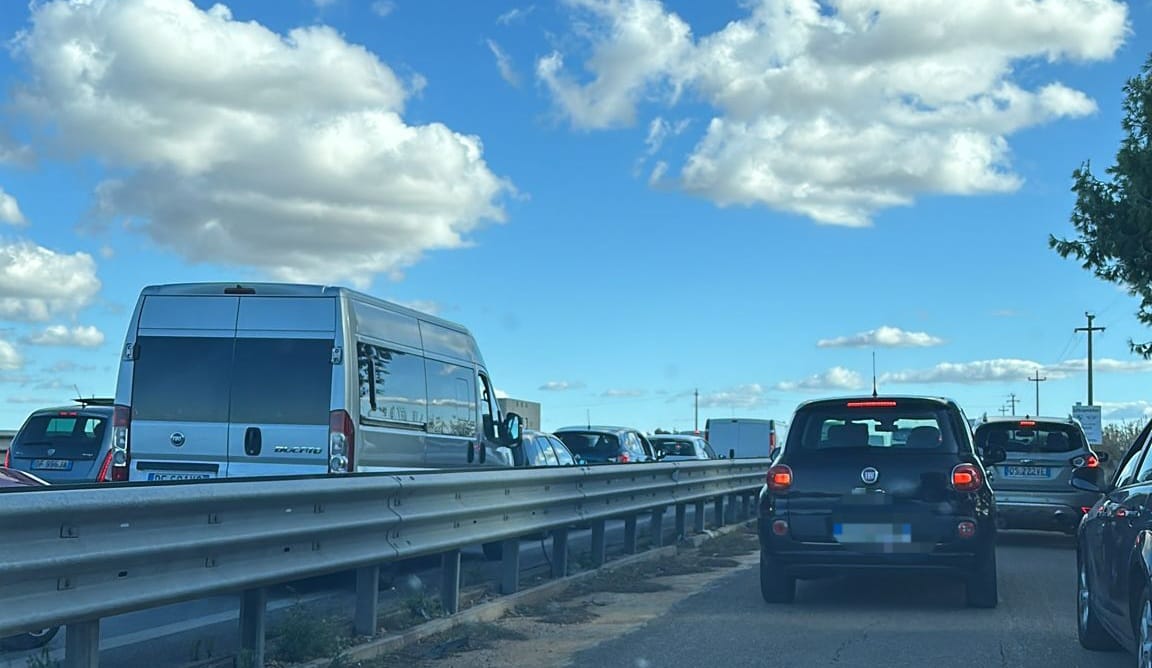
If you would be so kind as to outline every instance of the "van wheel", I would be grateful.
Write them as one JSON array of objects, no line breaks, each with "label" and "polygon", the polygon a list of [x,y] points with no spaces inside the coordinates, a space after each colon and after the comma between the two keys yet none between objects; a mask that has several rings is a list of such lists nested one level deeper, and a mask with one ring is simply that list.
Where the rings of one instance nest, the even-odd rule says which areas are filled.
[{"label": "van wheel", "polygon": [[34,649],[45,645],[52,640],[59,630],[59,626],[48,628],[33,632],[24,633],[8,637],[0,638],[0,647],[10,650],[17,651]]},{"label": "van wheel", "polygon": [[968,577],[966,585],[966,603],[968,607],[979,608],[995,608],[998,603],[997,570],[995,548],[990,546],[985,552],[977,557],[977,564],[973,571]]},{"label": "van wheel", "polygon": [[503,546],[501,542],[490,542],[482,544],[482,548],[486,559],[490,561],[500,561],[503,557]]},{"label": "van wheel", "polygon": [[765,602],[789,604],[795,601],[796,578],[788,575],[779,565],[779,564],[762,550],[760,557],[760,583],[762,596]]},{"label": "van wheel", "polygon": [[1085,563],[1078,555],[1077,622],[1078,640],[1083,648],[1096,651],[1111,651],[1119,649],[1119,645],[1102,626],[1091,604],[1091,595]]}]

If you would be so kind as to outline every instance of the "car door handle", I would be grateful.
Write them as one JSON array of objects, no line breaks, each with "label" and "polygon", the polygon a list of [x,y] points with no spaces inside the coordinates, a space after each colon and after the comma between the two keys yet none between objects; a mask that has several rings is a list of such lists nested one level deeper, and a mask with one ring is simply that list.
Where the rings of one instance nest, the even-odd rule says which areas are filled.
[{"label": "car door handle", "polygon": [[250,427],[246,429],[244,439],[244,449],[246,454],[250,456],[257,456],[261,453],[262,447],[262,436],[260,428],[256,427]]}]

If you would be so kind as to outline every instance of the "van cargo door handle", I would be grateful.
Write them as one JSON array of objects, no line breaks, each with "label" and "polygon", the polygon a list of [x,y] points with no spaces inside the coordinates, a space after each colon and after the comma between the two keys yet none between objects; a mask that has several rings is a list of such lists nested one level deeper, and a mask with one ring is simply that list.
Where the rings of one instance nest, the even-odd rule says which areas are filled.
[{"label": "van cargo door handle", "polygon": [[244,439],[244,449],[246,454],[250,456],[256,456],[260,455],[262,447],[262,436],[260,428],[256,427],[247,427]]}]

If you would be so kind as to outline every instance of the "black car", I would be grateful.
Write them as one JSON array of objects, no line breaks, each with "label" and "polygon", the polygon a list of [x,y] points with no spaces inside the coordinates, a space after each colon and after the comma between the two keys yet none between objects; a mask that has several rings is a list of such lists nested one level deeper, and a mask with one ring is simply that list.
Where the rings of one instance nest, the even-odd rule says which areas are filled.
[{"label": "black car", "polygon": [[[966,582],[967,605],[989,609],[997,605],[996,524],[994,495],[988,485],[984,464],[974,450],[969,423],[956,402],[942,398],[889,396],[824,399],[801,404],[795,412],[786,443],[775,455],[760,497],[759,530],[762,597],[769,603],[791,603],[795,598],[796,580],[855,572],[896,571],[933,571],[957,575]],[[988,452],[985,463],[997,463],[1005,453]]]},{"label": "black car", "polygon": [[1073,476],[1070,483],[1075,488],[1103,495],[1081,520],[1077,536],[1078,589],[1077,604],[1078,636],[1081,646],[1093,650],[1112,650],[1123,648],[1137,654],[1139,666],[1152,666],[1152,548],[1152,458],[1149,454],[1150,421],[1124,455],[1113,478],[1102,485],[1080,476]]},{"label": "black car", "polygon": [[563,427],[553,432],[567,447],[573,455],[581,457],[589,464],[653,462],[658,460],[658,454],[646,436],[637,429],[627,427],[590,425]]}]

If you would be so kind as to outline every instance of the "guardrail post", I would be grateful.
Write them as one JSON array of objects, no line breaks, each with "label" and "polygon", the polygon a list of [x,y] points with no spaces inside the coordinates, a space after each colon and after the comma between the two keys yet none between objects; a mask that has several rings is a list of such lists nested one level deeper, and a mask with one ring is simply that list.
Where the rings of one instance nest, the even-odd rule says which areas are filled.
[{"label": "guardrail post", "polygon": [[455,549],[442,554],[442,573],[441,604],[445,613],[450,615],[459,612],[460,596],[461,550]]},{"label": "guardrail post", "polygon": [[724,496],[720,495],[715,498],[714,503],[714,524],[716,528],[725,527],[724,505],[725,507]]},{"label": "guardrail post", "polygon": [[681,540],[685,537],[686,527],[686,504],[677,504],[675,508],[675,538],[677,541]]},{"label": "guardrail post", "polygon": [[[98,668],[99,661],[100,620],[93,620],[67,624],[65,632],[65,655],[64,664],[65,668]],[[29,666],[33,663],[29,658]]]},{"label": "guardrail post", "polygon": [[606,563],[606,521],[603,519],[592,520],[591,551],[590,557],[594,568],[598,568]]},{"label": "guardrail post", "polygon": [[651,546],[657,548],[663,546],[663,518],[666,511],[666,507],[659,507],[652,510],[650,522]]},{"label": "guardrail post", "polygon": [[752,499],[750,495],[744,494],[746,495],[742,495],[742,511],[741,513],[742,519],[748,519],[751,517]]},{"label": "guardrail post", "polygon": [[517,593],[519,585],[520,563],[520,537],[515,537],[501,542],[500,593],[506,595]]},{"label": "guardrail post", "polygon": [[725,521],[726,524],[736,523],[738,520],[737,514],[739,495],[734,493],[727,495]]},{"label": "guardrail post", "polygon": [[552,539],[553,551],[552,564],[552,578],[561,578],[566,576],[568,572],[568,541],[569,533],[567,527],[553,529]]},{"label": "guardrail post", "polygon": [[239,665],[244,665],[260,667],[264,666],[265,648],[265,633],[267,592],[266,588],[261,587],[242,591],[239,618],[240,632],[240,644],[241,656]]},{"label": "guardrail post", "polygon": [[378,564],[357,569],[356,574],[356,598],[354,620],[354,629],[356,634],[364,636],[372,636],[376,632],[379,607],[378,599],[379,577],[380,568]]},{"label": "guardrail post", "polygon": [[634,554],[638,552],[637,541],[638,536],[637,527],[637,518],[634,514],[625,518],[624,548],[625,554]]},{"label": "guardrail post", "polygon": [[694,508],[693,527],[694,533],[699,534],[703,533],[705,529],[706,502],[701,500],[694,503]]}]

